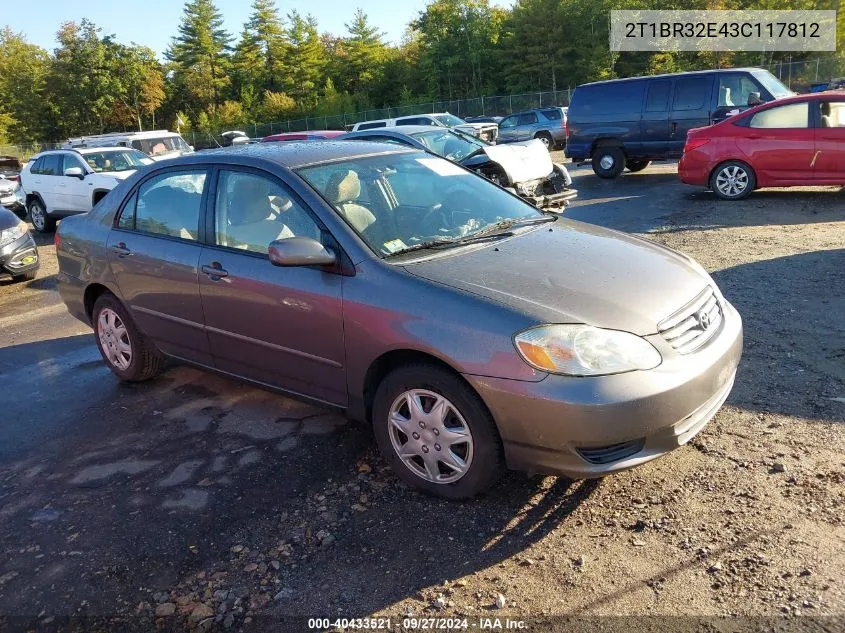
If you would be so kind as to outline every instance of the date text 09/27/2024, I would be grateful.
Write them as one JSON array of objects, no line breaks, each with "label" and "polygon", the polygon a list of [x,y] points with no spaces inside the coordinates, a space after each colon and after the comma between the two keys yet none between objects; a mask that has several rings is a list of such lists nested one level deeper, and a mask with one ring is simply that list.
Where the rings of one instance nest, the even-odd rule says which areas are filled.
[{"label": "date text 09/27/2024", "polygon": [[[464,618],[410,617],[406,617],[401,620],[402,629],[410,631],[451,631],[474,630],[527,630],[527,625],[524,620],[508,618],[490,617],[482,617],[472,620]],[[308,622],[308,629],[321,631],[326,630],[393,630],[394,620],[390,618],[310,618]]]}]

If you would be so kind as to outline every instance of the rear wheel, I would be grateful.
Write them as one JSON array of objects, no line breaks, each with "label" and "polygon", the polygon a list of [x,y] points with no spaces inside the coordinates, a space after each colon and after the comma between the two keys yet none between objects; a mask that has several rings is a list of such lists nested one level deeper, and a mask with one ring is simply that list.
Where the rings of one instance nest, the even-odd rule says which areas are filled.
[{"label": "rear wheel", "polygon": [[48,216],[45,208],[42,202],[35,197],[28,205],[29,216],[34,228],[41,233],[47,233],[55,230],[56,225],[56,221]]},{"label": "rear wheel", "polygon": [[627,169],[632,172],[638,172],[643,170],[650,164],[650,160],[627,160],[626,165]]},{"label": "rear wheel", "polygon": [[554,144],[553,138],[549,133],[545,132],[538,132],[534,138],[540,140],[545,146],[549,151],[552,151]]},{"label": "rear wheel", "polygon": [[163,365],[163,359],[133,322],[126,309],[114,295],[106,293],[98,298],[93,308],[92,319],[98,347],[105,362],[117,377],[126,382],[140,382],[150,379],[159,373]]},{"label": "rear wheel", "polygon": [[615,178],[622,172],[625,166],[625,155],[620,147],[611,145],[597,147],[594,151],[592,157],[592,166],[596,175],[603,178]]},{"label": "rear wheel", "polygon": [[738,200],[747,197],[756,188],[756,177],[750,166],[740,161],[729,161],[718,166],[711,175],[710,182],[710,187],[717,196],[726,200]]},{"label": "rear wheel", "polygon": [[449,499],[471,498],[487,490],[496,480],[503,469],[502,447],[495,424],[488,410],[477,394],[459,378],[450,372],[435,366],[424,364],[413,364],[393,370],[380,384],[375,395],[373,410],[374,431],[380,451],[399,477],[411,487],[433,495]]}]

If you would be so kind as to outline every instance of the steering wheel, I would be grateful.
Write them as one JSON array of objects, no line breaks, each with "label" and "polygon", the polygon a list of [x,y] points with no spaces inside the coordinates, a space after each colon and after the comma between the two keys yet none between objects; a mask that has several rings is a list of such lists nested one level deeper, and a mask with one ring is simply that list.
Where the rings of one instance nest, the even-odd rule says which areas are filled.
[{"label": "steering wheel", "polygon": [[442,228],[448,228],[452,225],[452,220],[450,216],[444,208],[442,203],[437,203],[428,207],[424,212],[421,222],[422,226],[429,226],[429,222],[433,227],[435,222],[437,223],[434,233],[438,232]]}]

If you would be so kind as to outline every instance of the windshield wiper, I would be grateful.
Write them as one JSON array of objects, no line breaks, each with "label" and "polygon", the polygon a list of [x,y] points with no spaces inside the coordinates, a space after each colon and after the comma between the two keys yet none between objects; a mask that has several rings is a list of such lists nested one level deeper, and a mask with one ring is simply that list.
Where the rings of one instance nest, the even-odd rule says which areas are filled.
[{"label": "windshield wiper", "polygon": [[556,221],[557,216],[548,215],[544,215],[540,217],[518,218],[506,219],[487,226],[465,237],[464,239],[480,237],[496,236],[501,232],[506,232],[515,227],[537,224],[542,224]]}]

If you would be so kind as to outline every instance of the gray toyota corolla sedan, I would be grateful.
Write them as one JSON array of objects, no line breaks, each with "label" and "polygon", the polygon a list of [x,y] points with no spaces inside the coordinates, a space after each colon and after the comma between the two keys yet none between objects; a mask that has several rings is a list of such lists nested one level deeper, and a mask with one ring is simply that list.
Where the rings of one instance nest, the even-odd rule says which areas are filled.
[{"label": "gray toyota corolla sedan", "polygon": [[252,145],[200,153],[148,166],[117,186],[90,213],[62,220],[57,238],[60,292],[71,313],[94,328],[96,341],[108,366],[121,380],[140,381],[154,377],[167,357],[344,410],[349,417],[371,423],[380,449],[400,477],[416,488],[448,498],[466,498],[489,488],[504,467],[584,477],[602,476],[647,462],[689,441],[713,417],[731,390],[742,347],[742,319],[701,266],[684,255],[642,239],[545,214],[487,180],[432,154],[391,145],[351,141],[325,141],[266,146]]}]

